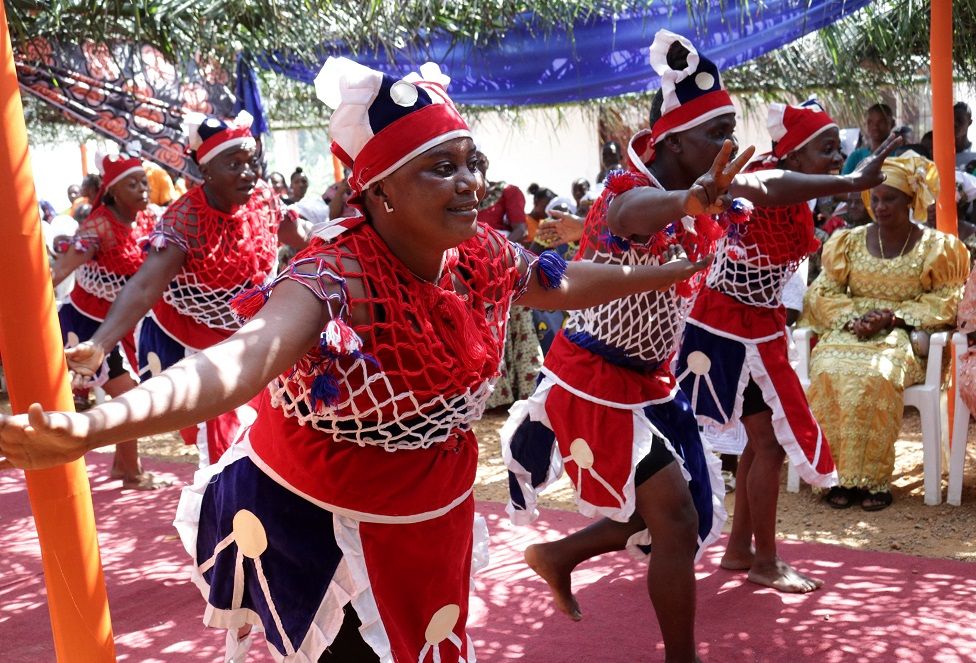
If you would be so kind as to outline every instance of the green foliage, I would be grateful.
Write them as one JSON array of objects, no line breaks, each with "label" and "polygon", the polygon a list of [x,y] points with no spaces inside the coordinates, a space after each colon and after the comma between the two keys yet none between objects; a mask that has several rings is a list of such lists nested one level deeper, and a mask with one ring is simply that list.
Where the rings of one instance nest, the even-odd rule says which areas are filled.
[{"label": "green foliage", "polygon": [[[36,37],[76,42],[80,37],[97,41],[130,40],[151,44],[176,61],[211,58],[232,71],[236,52],[280,52],[313,63],[321,43],[343,42],[353,49],[374,49],[392,54],[409,39],[423,39],[434,32],[480,43],[501,39],[520,14],[533,11],[542,30],[566,29],[579,19],[648,5],[654,0],[214,0],[5,0],[15,51]],[[924,81],[928,74],[929,0],[877,0],[865,9],[825,29],[726,73],[727,86],[751,104],[788,95],[795,98],[814,93],[859,108],[882,88]],[[325,120],[325,110],[314,98],[312,87],[261,71],[262,87],[275,125],[321,125]],[[976,0],[954,0],[954,47],[957,75],[969,80],[976,80]],[[657,0],[664,3],[684,2],[696,17],[711,11],[729,11],[728,21],[749,21],[763,7],[763,0],[738,3],[738,14],[728,10],[732,0]],[[641,98],[630,96],[614,100],[594,100],[591,104],[614,107]]]}]

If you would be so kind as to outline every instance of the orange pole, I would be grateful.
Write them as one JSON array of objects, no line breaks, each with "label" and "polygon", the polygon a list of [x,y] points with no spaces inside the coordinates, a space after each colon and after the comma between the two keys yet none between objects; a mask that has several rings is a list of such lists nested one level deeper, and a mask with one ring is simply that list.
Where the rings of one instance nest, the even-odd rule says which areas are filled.
[{"label": "orange pole", "polygon": [[79,144],[80,149],[80,153],[82,173],[83,177],[88,176],[88,156],[87,145],[84,141]]},{"label": "orange pole", "polygon": [[340,160],[333,154],[332,158],[334,174],[334,181],[337,183],[344,179],[344,175],[343,166]]},{"label": "orange pole", "polygon": [[[0,344],[13,412],[25,412],[31,402],[39,402],[47,409],[72,410],[73,406],[44,246],[41,235],[37,201],[29,158],[27,135],[4,6],[0,3],[0,206]],[[116,660],[108,605],[95,528],[91,494],[83,459],[60,467],[26,473],[27,488],[40,544],[55,651],[59,662],[108,663]]]},{"label": "orange pole", "polygon": [[933,143],[934,158],[940,177],[940,192],[937,204],[937,228],[945,233],[958,234],[955,194],[955,149],[953,119],[953,99],[952,0],[932,0],[931,5],[930,59],[932,91]]},{"label": "orange pole", "polygon": [[[932,0],[930,20],[930,73],[932,84],[933,154],[940,178],[940,190],[936,210],[936,223],[938,230],[958,236],[958,224],[955,197],[956,191],[955,170],[955,147],[953,117],[953,49],[952,0]],[[947,397],[948,409],[948,440],[952,440],[955,403],[955,391],[957,387],[954,380],[949,385]],[[955,375],[955,353],[949,343],[952,360],[951,365],[952,375]]]}]

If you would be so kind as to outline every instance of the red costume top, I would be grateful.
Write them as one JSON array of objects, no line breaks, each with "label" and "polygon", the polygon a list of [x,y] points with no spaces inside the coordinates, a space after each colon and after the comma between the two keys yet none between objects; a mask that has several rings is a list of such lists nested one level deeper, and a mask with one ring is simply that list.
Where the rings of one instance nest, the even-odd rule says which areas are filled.
[{"label": "red costume top", "polygon": [[[781,334],[786,323],[782,299],[783,290],[803,259],[818,249],[820,244],[814,234],[814,219],[808,203],[804,202],[780,207],[757,207],[741,217],[741,222],[731,222],[724,236],[718,244],[714,262],[709,271],[705,286],[691,313],[691,318],[744,339],[757,339]],[[747,169],[751,172],[773,168],[761,162]]]},{"label": "red costume top", "polygon": [[245,290],[264,283],[274,275],[277,260],[278,228],[286,212],[267,184],[260,181],[248,201],[228,214],[215,209],[208,202],[202,186],[194,187],[167,209],[150,238],[151,247],[159,249],[172,243],[186,254],[182,270],[167,287],[161,300],[152,309],[153,316],[169,334],[185,346],[199,350],[210,346],[229,336],[241,326],[229,305],[231,299]]},{"label": "red costume top", "polygon": [[[498,373],[510,303],[525,290],[532,257],[483,224],[477,236],[446,253],[438,283],[421,280],[393,255],[371,225],[360,216],[329,226],[296,257],[289,270],[275,281],[290,279],[306,286],[329,307],[332,315],[318,346],[271,383],[250,437],[255,452],[270,472],[323,507],[361,519],[388,522],[424,520],[453,507],[469,495],[473,485],[478,451],[471,426],[481,415]],[[238,298],[233,305],[246,318],[264,303],[257,290]]]},{"label": "red costume top", "polygon": [[140,211],[131,225],[123,222],[106,206],[100,205],[81,223],[73,241],[75,250],[84,252],[94,245],[96,253],[76,271],[75,286],[70,294],[71,303],[80,311],[93,319],[104,320],[109,308],[128,279],[138,270],[145,258],[145,253],[139,244],[152,232],[157,220],[155,214],[149,210]]},{"label": "red costume top", "polygon": [[[562,361],[550,351],[543,371],[556,373],[578,390],[614,402],[637,403],[665,398],[673,393],[676,385],[669,365],[681,336],[687,312],[704,282],[704,275],[700,272],[690,279],[663,290],[649,290],[586,309],[570,312],[565,331],[569,340],[602,356],[614,365],[654,372],[657,379],[642,381],[640,393],[621,393],[621,386],[630,380],[592,380],[579,371],[571,369],[572,361]],[[692,261],[711,253],[722,231],[719,224],[712,216],[682,217],[642,242],[613,235],[607,227],[607,212],[614,197],[633,188],[644,186],[662,188],[642,163],[627,171],[614,171],[608,176],[606,188],[588,213],[576,260],[625,265],[660,264],[667,260],[666,254],[672,246],[679,245]]]}]

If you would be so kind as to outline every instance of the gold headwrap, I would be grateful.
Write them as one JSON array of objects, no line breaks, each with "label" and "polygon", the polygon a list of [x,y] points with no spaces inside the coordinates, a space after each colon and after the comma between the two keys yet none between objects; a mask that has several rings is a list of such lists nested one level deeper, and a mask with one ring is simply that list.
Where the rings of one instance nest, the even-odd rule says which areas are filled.
[{"label": "gold headwrap", "polygon": [[[939,190],[939,178],[935,163],[913,151],[906,151],[899,156],[886,158],[882,166],[882,171],[887,178],[883,184],[899,190],[910,196],[912,200],[911,219],[917,221],[924,222],[927,216],[927,208],[936,200]],[[875,219],[870,203],[870,190],[864,190],[861,196],[870,217]]]}]

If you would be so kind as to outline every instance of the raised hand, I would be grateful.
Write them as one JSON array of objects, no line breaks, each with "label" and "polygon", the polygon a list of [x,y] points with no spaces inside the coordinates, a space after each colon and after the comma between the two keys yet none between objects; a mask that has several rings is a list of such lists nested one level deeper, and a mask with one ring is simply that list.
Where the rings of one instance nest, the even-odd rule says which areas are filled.
[{"label": "raised hand", "polygon": [[69,370],[72,372],[72,388],[77,389],[87,388],[96,377],[104,362],[106,353],[101,346],[90,341],[86,341],[70,348],[66,348],[65,353]]},{"label": "raised hand", "polygon": [[710,169],[696,180],[692,187],[688,189],[684,209],[685,213],[690,215],[709,214],[718,214],[728,209],[732,202],[732,197],[728,193],[728,189],[734,178],[751,159],[755,151],[755,146],[749,146],[729,162],[736,145],[730,140],[726,140],[716,156]]},{"label": "raised hand", "polygon": [[873,188],[883,183],[886,177],[880,170],[884,161],[895,148],[903,144],[904,140],[900,134],[892,133],[874,152],[860,162],[855,170],[850,174],[850,178],[857,188],[861,190]]},{"label": "raised hand", "polygon": [[0,470],[15,468],[32,469],[44,469],[72,461],[82,456],[89,449],[85,439],[89,428],[89,419],[84,415],[71,412],[46,412],[36,403],[30,406],[27,414],[0,417]]}]

